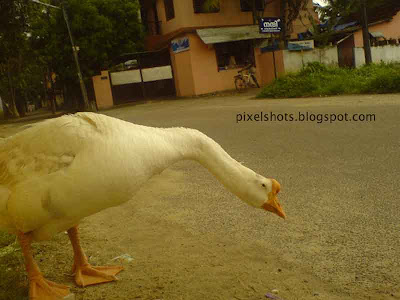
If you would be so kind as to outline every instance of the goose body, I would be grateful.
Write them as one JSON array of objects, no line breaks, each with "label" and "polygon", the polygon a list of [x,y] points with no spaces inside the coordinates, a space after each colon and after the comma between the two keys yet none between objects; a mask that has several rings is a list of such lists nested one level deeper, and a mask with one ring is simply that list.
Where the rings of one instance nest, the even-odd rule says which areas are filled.
[{"label": "goose body", "polygon": [[103,115],[91,113],[78,113],[39,123],[15,135],[0,141],[0,229],[17,234],[22,241],[29,234],[30,240],[42,240],[49,239],[56,233],[74,228],[81,219],[110,207],[119,205],[131,199],[144,183],[153,176],[179,160],[188,159],[197,161],[209,170],[228,189],[251,206],[268,210],[284,218],[285,216],[275,195],[279,192],[279,185],[275,180],[265,178],[240,164],[232,158],[213,140],[196,130],[183,128],[156,128],[137,125]]}]

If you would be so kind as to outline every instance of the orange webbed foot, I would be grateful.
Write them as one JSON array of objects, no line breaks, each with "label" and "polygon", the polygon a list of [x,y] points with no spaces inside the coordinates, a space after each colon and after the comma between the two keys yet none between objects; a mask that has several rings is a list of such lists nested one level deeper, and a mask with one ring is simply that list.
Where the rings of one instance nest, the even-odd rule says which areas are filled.
[{"label": "orange webbed foot", "polygon": [[29,293],[30,297],[30,300],[57,300],[64,299],[64,297],[70,294],[69,287],[59,284],[53,282],[45,279],[41,276],[37,276],[37,277],[30,280],[30,289]]},{"label": "orange webbed foot", "polygon": [[68,234],[71,241],[72,246],[74,250],[74,259],[73,272],[75,275],[75,281],[78,286],[85,287],[85,286],[109,282],[117,280],[116,274],[123,270],[123,267],[119,266],[102,266],[94,267],[89,264],[86,256],[83,250],[80,245],[79,233],[78,232],[78,227],[74,226],[68,230]]},{"label": "orange webbed foot", "polygon": [[99,266],[95,267],[88,264],[87,265],[76,267],[74,267],[75,281],[78,286],[84,287],[90,285],[99,284],[119,280],[115,275],[116,275],[123,270],[123,266]]}]

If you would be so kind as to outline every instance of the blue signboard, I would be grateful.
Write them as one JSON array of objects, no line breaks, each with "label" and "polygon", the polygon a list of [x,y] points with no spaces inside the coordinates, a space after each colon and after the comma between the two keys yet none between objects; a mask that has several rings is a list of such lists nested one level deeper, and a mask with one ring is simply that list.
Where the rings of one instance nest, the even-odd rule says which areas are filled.
[{"label": "blue signboard", "polygon": [[282,22],[280,18],[264,18],[260,20],[260,33],[280,33],[282,29]]},{"label": "blue signboard", "polygon": [[314,40],[306,40],[302,41],[289,41],[288,44],[288,50],[293,51],[311,50],[314,49]]},{"label": "blue signboard", "polygon": [[184,37],[182,38],[176,39],[171,41],[171,46],[174,53],[177,53],[189,50],[189,39],[188,37]]}]

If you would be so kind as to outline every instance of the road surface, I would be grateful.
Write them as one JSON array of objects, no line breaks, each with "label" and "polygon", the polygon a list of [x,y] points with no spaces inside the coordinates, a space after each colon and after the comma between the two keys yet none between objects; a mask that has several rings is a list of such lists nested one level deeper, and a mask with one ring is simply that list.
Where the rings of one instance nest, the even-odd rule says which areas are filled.
[{"label": "road surface", "polygon": [[[113,258],[125,254],[134,259],[120,261],[125,267],[119,282],[80,289],[72,288],[78,299],[266,299],[265,294],[274,290],[281,299],[375,299],[400,299],[400,95],[378,95],[282,100],[257,100],[245,95],[154,102],[108,110],[105,114],[139,124],[163,127],[180,126],[196,128],[216,140],[236,159],[261,174],[278,179],[282,186],[280,199],[288,217],[285,221],[273,215],[247,206],[222,187],[208,171],[193,161],[180,162],[152,179],[134,199],[125,205],[107,210],[86,219],[81,226],[83,244],[93,264],[109,264]],[[73,286],[72,278],[68,275],[72,260],[72,252],[66,235],[60,234],[50,241],[35,247],[35,253],[46,276],[51,280]],[[319,116],[340,119],[346,116],[371,119],[371,121],[325,122],[268,121],[264,118],[303,118],[300,113],[318,121]],[[10,289],[27,289],[26,285],[12,282]],[[10,132],[14,127],[3,131]]]}]

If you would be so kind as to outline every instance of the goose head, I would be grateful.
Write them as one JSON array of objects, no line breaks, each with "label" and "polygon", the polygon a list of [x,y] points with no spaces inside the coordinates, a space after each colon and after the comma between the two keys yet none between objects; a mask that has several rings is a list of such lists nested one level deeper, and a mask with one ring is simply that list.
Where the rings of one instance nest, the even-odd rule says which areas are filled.
[{"label": "goose head", "polygon": [[279,182],[274,179],[270,179],[259,175],[258,174],[256,180],[252,184],[252,186],[243,200],[252,206],[258,208],[260,208],[273,213],[284,219],[287,217],[283,210],[277,197],[277,195],[280,191],[281,188]]}]

